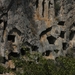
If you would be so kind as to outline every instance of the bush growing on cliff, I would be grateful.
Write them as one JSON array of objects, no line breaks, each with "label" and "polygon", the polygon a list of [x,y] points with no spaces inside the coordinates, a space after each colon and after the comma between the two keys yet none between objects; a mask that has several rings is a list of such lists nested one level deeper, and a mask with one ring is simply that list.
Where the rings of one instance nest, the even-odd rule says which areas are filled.
[{"label": "bush growing on cliff", "polygon": [[[16,75],[74,75],[75,73],[74,74],[75,70],[75,59],[71,57],[58,57],[55,61],[53,60],[47,60],[43,57],[42,56],[42,55],[37,52],[33,53],[34,54],[29,53],[30,52],[26,49],[23,49],[28,52],[26,52],[27,54],[26,53],[25,57],[24,59],[22,55],[21,58],[14,59],[15,64],[16,68]],[[38,59],[35,59],[36,58]]]},{"label": "bush growing on cliff", "polygon": [[3,67],[0,63],[0,74],[2,74],[6,72],[7,71],[5,67]]},{"label": "bush growing on cliff", "polygon": [[22,59],[18,59],[16,63],[15,61],[16,68],[19,70],[16,70],[16,75],[74,75],[75,73],[75,59],[74,58],[66,57],[59,57],[55,60],[57,61],[51,60],[47,60],[42,57],[38,60],[40,61],[37,63],[36,62],[31,60],[29,61],[24,60]]}]

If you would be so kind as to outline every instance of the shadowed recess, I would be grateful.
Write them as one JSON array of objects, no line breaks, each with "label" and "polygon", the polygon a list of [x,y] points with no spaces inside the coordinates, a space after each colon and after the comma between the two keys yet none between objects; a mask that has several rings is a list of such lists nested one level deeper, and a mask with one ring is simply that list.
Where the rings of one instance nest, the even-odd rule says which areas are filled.
[{"label": "shadowed recess", "polygon": [[61,31],[60,36],[62,38],[64,38],[65,32],[66,31]]},{"label": "shadowed recess", "polygon": [[10,41],[14,42],[15,40],[15,35],[8,35],[7,40]]},{"label": "shadowed recess", "polygon": [[65,21],[60,21],[59,20],[58,25],[64,26]]},{"label": "shadowed recess", "polygon": [[24,49],[22,48],[20,49],[21,55],[25,55],[26,53]]},{"label": "shadowed recess", "polygon": [[44,35],[48,32],[51,31],[52,27],[51,27],[49,28],[48,28],[41,33],[40,36],[40,37]]},{"label": "shadowed recess", "polygon": [[69,40],[72,40],[75,34],[75,31],[71,31],[69,36]]},{"label": "shadowed recess", "polygon": [[33,51],[37,51],[38,49],[38,47],[36,46],[31,46],[32,50]]},{"label": "shadowed recess", "polygon": [[67,48],[67,43],[63,43],[63,50],[66,50]]},{"label": "shadowed recess", "polygon": [[18,58],[20,55],[19,53],[14,52],[10,52],[8,56],[8,59],[11,60],[13,56],[14,57]]},{"label": "shadowed recess", "polygon": [[48,36],[50,37],[47,37],[47,39],[49,42],[49,44],[54,44],[54,43],[56,40],[56,38],[52,36]]},{"label": "shadowed recess", "polygon": [[4,20],[0,20],[0,23],[4,22],[2,21]]},{"label": "shadowed recess", "polygon": [[48,50],[46,52],[46,56],[49,56],[51,52],[52,51]]},{"label": "shadowed recess", "polygon": [[38,7],[39,1],[37,0],[36,1],[36,10]]}]

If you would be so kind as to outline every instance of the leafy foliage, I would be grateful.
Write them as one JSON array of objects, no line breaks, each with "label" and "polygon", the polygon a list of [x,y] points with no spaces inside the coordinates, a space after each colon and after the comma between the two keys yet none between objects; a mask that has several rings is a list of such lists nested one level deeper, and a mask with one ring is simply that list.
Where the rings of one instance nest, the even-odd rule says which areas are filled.
[{"label": "leafy foliage", "polygon": [[2,74],[6,72],[7,71],[5,67],[3,67],[0,63],[0,74]]},{"label": "leafy foliage", "polygon": [[[14,70],[16,71],[14,71],[11,69],[9,69],[9,73],[10,71],[13,72],[15,72],[16,75],[75,75],[75,59],[71,57],[59,57],[55,60],[48,60],[44,58],[41,54],[37,52],[33,53],[34,54],[29,53],[27,49],[23,49],[25,50],[27,54],[24,56],[19,57],[21,58],[16,58],[12,57],[13,62],[14,61],[16,69]],[[5,73],[6,71],[6,69],[4,67],[0,65],[0,73]]]},{"label": "leafy foliage", "polygon": [[15,62],[15,64],[18,69],[16,72],[16,75],[74,75],[75,73],[75,59],[74,58],[66,57],[59,57],[55,60],[57,61],[51,60],[47,60],[42,57],[38,59],[40,60],[39,61],[37,64],[36,61],[32,61],[31,59],[31,61],[27,61],[22,59],[17,60],[17,62]]}]

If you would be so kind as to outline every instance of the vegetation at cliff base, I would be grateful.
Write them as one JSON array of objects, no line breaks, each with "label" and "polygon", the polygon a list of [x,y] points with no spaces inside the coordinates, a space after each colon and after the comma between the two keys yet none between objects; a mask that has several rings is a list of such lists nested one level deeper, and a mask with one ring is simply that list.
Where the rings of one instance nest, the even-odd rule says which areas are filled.
[{"label": "vegetation at cliff base", "polygon": [[29,49],[28,52],[27,49],[23,49],[27,52],[24,53],[27,53],[25,55],[21,55],[21,57],[16,57],[18,58],[11,57],[13,61],[15,64],[15,68],[14,69],[8,68],[6,68],[1,65],[0,66],[0,74],[10,72],[8,73],[13,72],[14,74],[15,75],[75,75],[75,58],[69,57],[70,56],[65,57],[59,56],[61,57],[58,57],[54,60],[52,60],[48,59],[48,60],[43,57],[40,53],[36,52],[32,53],[33,54],[29,53]]}]

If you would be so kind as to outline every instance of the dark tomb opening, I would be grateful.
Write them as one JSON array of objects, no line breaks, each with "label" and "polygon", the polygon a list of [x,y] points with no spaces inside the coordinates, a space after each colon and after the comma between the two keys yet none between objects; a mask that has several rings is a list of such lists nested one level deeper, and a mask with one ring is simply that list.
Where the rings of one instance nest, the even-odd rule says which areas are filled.
[{"label": "dark tomb opening", "polygon": [[36,1],[36,10],[38,7],[39,1],[37,0]]},{"label": "dark tomb opening", "polygon": [[32,50],[33,51],[37,51],[38,49],[38,47],[36,46],[31,46]]},{"label": "dark tomb opening", "polygon": [[21,51],[21,55],[25,55],[26,54],[25,49],[21,48],[20,53]]},{"label": "dark tomb opening", "polygon": [[48,50],[46,52],[46,56],[49,56],[51,52],[52,51]]},{"label": "dark tomb opening", "polygon": [[64,23],[64,21],[60,21],[59,20],[58,25],[64,26],[65,21]]},{"label": "dark tomb opening", "polygon": [[8,36],[7,40],[10,41],[15,42],[15,35],[8,35]]},{"label": "dark tomb opening", "polygon": [[61,38],[65,38],[64,37],[65,32],[63,31],[61,31],[60,36]]},{"label": "dark tomb opening", "polygon": [[4,20],[0,20],[0,23],[4,22],[2,21]]},{"label": "dark tomb opening", "polygon": [[67,43],[63,43],[63,50],[66,50],[68,45]]},{"label": "dark tomb opening", "polygon": [[71,31],[69,36],[69,40],[72,40],[75,34],[75,31]]},{"label": "dark tomb opening", "polygon": [[56,40],[57,39],[52,36],[50,36],[48,37],[47,38],[49,42],[49,44],[54,44],[54,43]]},{"label": "dark tomb opening", "polygon": [[49,28],[48,28],[41,33],[40,36],[40,37],[44,35],[48,32],[51,31],[52,27],[51,27]]},{"label": "dark tomb opening", "polygon": [[45,0],[43,0],[42,5],[42,15],[44,18],[44,8]]},{"label": "dark tomb opening", "polygon": [[8,59],[11,60],[13,58],[11,57],[19,58],[20,56],[20,54],[15,52],[10,52],[8,56]]}]

